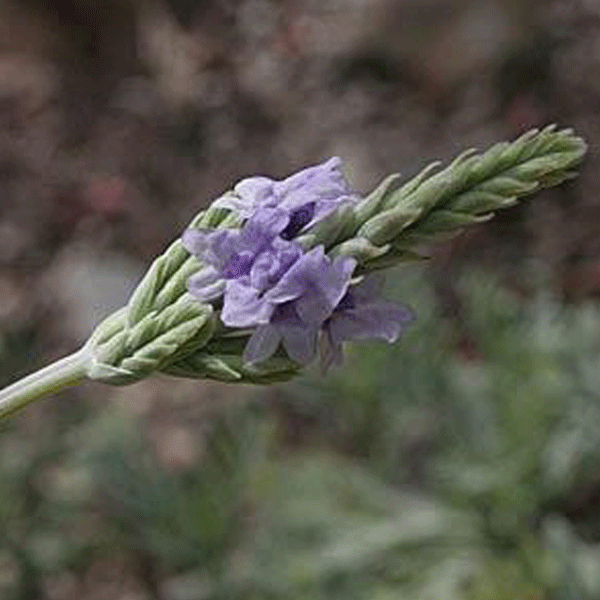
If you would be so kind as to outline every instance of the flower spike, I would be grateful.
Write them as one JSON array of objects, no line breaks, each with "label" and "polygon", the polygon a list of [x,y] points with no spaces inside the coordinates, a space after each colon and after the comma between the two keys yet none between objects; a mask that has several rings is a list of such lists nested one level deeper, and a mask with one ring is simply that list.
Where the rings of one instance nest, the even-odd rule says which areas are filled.
[{"label": "flower spike", "polygon": [[480,155],[468,150],[441,171],[437,162],[404,184],[398,175],[391,175],[363,199],[342,176],[341,159],[335,157],[279,181],[262,176],[244,179],[194,218],[185,232],[155,260],[125,306],[105,319],[78,351],[0,390],[0,418],[39,398],[87,378],[115,385],[125,385],[160,372],[177,376],[214,379],[227,382],[266,384],[291,378],[320,351],[323,365],[341,362],[342,344],[351,340],[382,339],[393,343],[413,318],[412,311],[379,298],[379,280],[369,273],[418,258],[421,245],[493,217],[494,211],[515,203],[519,198],[568,179],[586,151],[586,144],[569,129],[557,131],[554,126],[530,131],[512,143],[501,142]]}]

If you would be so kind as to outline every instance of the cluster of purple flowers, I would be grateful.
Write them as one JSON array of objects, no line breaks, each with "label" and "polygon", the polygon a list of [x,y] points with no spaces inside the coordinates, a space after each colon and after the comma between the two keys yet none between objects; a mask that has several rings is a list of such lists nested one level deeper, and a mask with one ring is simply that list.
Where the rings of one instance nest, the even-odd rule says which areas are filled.
[{"label": "cluster of purple flowers", "polygon": [[190,293],[200,301],[206,302],[222,298],[221,320],[227,327],[254,329],[244,351],[243,359],[250,364],[260,363],[273,355],[281,343],[290,359],[304,365],[314,359],[320,338],[324,367],[341,362],[343,340],[376,338],[395,341],[412,315],[406,308],[376,299],[382,282],[379,277],[370,276],[353,286],[351,281],[357,262],[353,257],[343,256],[332,259],[326,255],[322,244],[306,252],[294,238],[341,207],[358,202],[359,196],[352,192],[340,169],[341,160],[335,157],[322,164],[307,168],[281,181],[277,181],[264,177],[252,177],[241,181],[234,188],[234,193],[217,200],[214,205],[234,211],[246,219],[241,229],[187,230],[182,237],[184,247],[206,265],[188,281]]}]

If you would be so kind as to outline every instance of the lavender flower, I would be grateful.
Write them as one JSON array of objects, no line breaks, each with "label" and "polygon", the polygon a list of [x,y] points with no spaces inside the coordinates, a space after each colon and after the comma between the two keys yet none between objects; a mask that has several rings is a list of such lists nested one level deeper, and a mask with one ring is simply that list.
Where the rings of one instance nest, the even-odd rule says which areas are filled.
[{"label": "lavender flower", "polygon": [[307,168],[279,182],[263,176],[250,177],[241,181],[234,187],[233,194],[226,195],[215,201],[214,206],[229,209],[238,213],[244,217],[250,217],[259,209],[276,207],[284,211],[289,217],[289,222],[281,233],[282,237],[289,240],[324,218],[342,205],[355,203],[360,197],[351,190],[340,169],[341,161],[340,157],[333,157],[324,163]]},{"label": "lavender flower", "polygon": [[350,286],[350,279],[356,263],[352,258],[341,257],[331,262],[323,252],[322,245],[308,253],[294,265],[275,288],[266,294],[270,302],[284,301],[269,312],[269,322],[257,326],[244,351],[243,359],[248,363],[260,363],[273,355],[281,342],[291,359],[301,364],[309,363],[316,354],[319,337],[321,337],[321,360],[324,370],[342,362],[342,341],[382,339],[390,343],[396,341],[407,324],[415,318],[406,307],[378,299],[385,279],[377,275],[369,276],[356,286]]},{"label": "lavender flower", "polygon": [[[251,216],[241,229],[202,230],[188,229],[182,236],[182,243],[188,251],[206,265],[189,279],[189,292],[201,302],[213,300],[225,293],[227,298],[227,280],[243,279],[261,292],[270,284],[274,284],[287,268],[301,255],[302,251],[299,245],[282,239],[278,237],[289,223],[289,216],[282,210],[275,208],[263,208]],[[230,285],[229,295],[234,292]]]},{"label": "lavender flower", "polygon": [[339,169],[340,161],[334,158],[321,165],[306,169],[278,183],[262,176],[241,181],[235,188],[237,195],[221,199],[219,204],[239,210],[247,219],[241,229],[189,230],[183,235],[183,245],[206,266],[189,279],[189,293],[203,302],[223,297],[220,320],[230,328],[255,328],[242,356],[247,364],[259,363],[271,358],[281,343],[291,359],[301,365],[314,359],[321,331],[326,338],[323,357],[327,364],[341,361],[341,344],[343,340],[372,338],[397,339],[403,324],[410,319],[405,309],[374,300],[373,286],[365,285],[350,289],[350,279],[358,261],[346,255],[330,260],[321,244],[307,252],[290,238],[307,225],[353,198]]},{"label": "lavender flower", "polygon": [[[274,353],[281,341],[290,359],[302,364],[308,363],[316,354],[318,334],[323,324],[331,315],[347,291],[357,261],[351,257],[339,257],[333,260],[325,255],[323,246],[318,246],[298,259],[283,275],[277,284],[261,297],[255,296],[257,311],[255,321],[256,328],[245,349],[243,357],[247,363],[256,363],[264,361]],[[228,326],[232,321],[229,314],[221,317]],[[269,306],[268,310],[261,306],[262,312],[259,308],[260,301]]]},{"label": "lavender flower", "polygon": [[405,326],[413,320],[414,316],[407,308],[386,301],[378,300],[385,279],[377,275],[371,275],[363,280],[360,284],[350,287],[334,311],[323,325],[323,331],[321,351],[322,365],[325,371],[333,364],[342,364],[342,342],[352,340],[382,339],[390,343],[395,342],[399,337]]}]

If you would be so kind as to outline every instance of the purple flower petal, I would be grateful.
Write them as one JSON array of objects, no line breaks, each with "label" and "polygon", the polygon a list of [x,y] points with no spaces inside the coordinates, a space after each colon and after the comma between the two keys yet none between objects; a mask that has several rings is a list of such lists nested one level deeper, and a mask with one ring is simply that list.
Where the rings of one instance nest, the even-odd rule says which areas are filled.
[{"label": "purple flower petal", "polygon": [[276,307],[272,314],[270,323],[258,326],[246,346],[243,356],[245,361],[252,364],[264,361],[273,356],[281,341],[289,358],[300,364],[306,364],[312,360],[316,354],[319,325],[306,326],[298,316],[295,309],[294,303],[286,303]]},{"label": "purple flower petal", "polygon": [[213,202],[212,206],[216,208],[223,208],[231,210],[246,218],[250,217],[257,209],[268,204],[270,200],[273,201],[272,191],[272,187],[275,182],[269,178],[261,176],[256,176],[244,179],[237,183],[234,187],[233,191],[225,194]]},{"label": "purple flower petal", "polygon": [[320,197],[326,197],[341,191],[345,193],[349,191],[349,188],[340,169],[342,162],[341,158],[337,157],[332,157],[324,162],[313,166],[308,167],[284,179],[273,184],[273,191],[274,195],[280,198],[291,195],[299,191],[304,191],[307,186],[320,192]]},{"label": "purple flower petal", "polygon": [[183,245],[188,252],[200,260],[204,262],[203,258],[210,246],[209,238],[213,231],[200,230],[196,229],[188,229],[182,234],[181,239]]},{"label": "purple flower petal", "polygon": [[[241,229],[202,230],[192,229],[185,231],[182,237],[183,246],[198,259],[213,270],[209,271],[203,270],[201,275],[193,276],[189,282],[189,288],[195,297],[204,300],[214,298],[215,288],[211,287],[209,291],[202,291],[202,285],[211,286],[220,278],[234,280],[250,275],[255,261],[263,252],[272,255],[267,273],[269,280],[278,275],[277,271],[287,267],[302,251],[297,247],[291,248],[292,243],[281,240],[277,237],[289,222],[289,215],[277,208],[265,208],[252,215]],[[266,260],[262,259],[261,264],[264,270]],[[277,269],[272,265],[277,262]],[[227,308],[232,308],[230,302]]]},{"label": "purple flower petal", "polygon": [[300,318],[306,323],[318,322],[322,323],[337,305],[346,292],[356,261],[350,257],[339,257],[333,262],[325,255],[323,246],[317,246],[297,260],[286,272],[275,286],[264,295],[269,301],[278,304],[298,299],[297,308]]},{"label": "purple flower petal", "polygon": [[249,274],[251,268],[253,263],[254,257],[253,253],[249,251],[245,251],[234,254],[223,269],[223,276],[227,279],[235,279]]},{"label": "purple flower petal", "polygon": [[383,283],[382,277],[375,275],[364,279],[360,284],[349,289],[329,318],[325,321],[324,326],[323,344],[321,350],[322,365],[325,370],[332,364],[341,362],[342,350],[342,342],[350,340],[382,339],[389,342],[396,341],[408,323],[415,318],[409,309],[377,298]]},{"label": "purple flower petal", "polygon": [[296,308],[296,304],[293,302],[287,302],[276,306],[271,318],[271,323],[280,326],[291,326],[304,327],[305,325],[298,315]]},{"label": "purple flower petal", "polygon": [[234,192],[242,201],[247,212],[244,216],[248,216],[259,207],[263,206],[271,200],[273,195],[273,185],[275,181],[267,177],[261,176],[255,176],[242,180],[234,186]]},{"label": "purple flower petal", "polygon": [[213,206],[232,210],[246,218],[251,218],[256,212],[266,208],[279,208],[290,218],[282,237],[289,240],[329,214],[343,204],[356,202],[359,196],[352,191],[341,170],[341,158],[333,157],[323,163],[306,168],[280,181],[261,176],[246,178],[235,185],[233,193],[225,194],[214,202]]},{"label": "purple flower petal", "polygon": [[182,236],[182,244],[188,251],[200,261],[221,271],[235,252],[236,241],[239,236],[239,232],[231,229],[213,230],[209,230],[187,229]]},{"label": "purple flower petal", "polygon": [[288,224],[281,234],[281,238],[288,240],[292,239],[298,235],[307,225],[313,221],[315,214],[316,206],[316,202],[310,202],[291,212],[290,216],[290,220]]},{"label": "purple flower petal", "polygon": [[189,280],[190,286],[199,287],[210,285],[214,283],[222,278],[218,270],[211,266],[206,266],[198,270],[195,274],[191,276]]},{"label": "purple flower petal", "polygon": [[189,293],[195,298],[201,302],[209,302],[221,298],[225,292],[226,286],[226,280],[221,279],[212,284],[208,284],[202,288],[196,288],[190,284],[189,289]]},{"label": "purple flower petal", "polygon": [[286,212],[278,208],[272,208],[268,207],[257,210],[247,221],[240,231],[237,241],[241,249],[249,249],[257,253],[261,250],[269,246],[274,239],[285,229],[289,222],[290,217]]},{"label": "purple flower petal", "polygon": [[355,308],[334,313],[327,324],[331,339],[334,344],[338,344],[343,341],[348,340],[382,339],[391,343],[396,341],[407,324],[413,320],[413,315],[407,309],[388,302],[375,302],[365,305],[359,305]]},{"label": "purple flower petal", "polygon": [[204,301],[223,295],[221,321],[230,328],[255,327],[242,356],[247,363],[262,362],[274,354],[281,343],[291,360],[305,365],[316,355],[319,336],[323,342],[321,355],[325,365],[342,362],[342,342],[347,340],[376,339],[395,341],[413,316],[407,309],[379,300],[381,281],[375,276],[365,278],[359,285],[349,286],[357,261],[353,257],[343,256],[331,260],[322,244],[305,253],[301,245],[293,241],[294,237],[345,204],[355,202],[358,198],[350,189],[340,169],[341,161],[335,157],[325,162],[303,170],[281,181],[275,181],[265,177],[252,177],[237,183],[233,192],[218,199],[214,205],[238,211],[247,219],[240,229],[190,230],[183,234],[183,245],[206,266],[188,280],[190,293]]},{"label": "purple flower petal", "polygon": [[343,363],[343,355],[341,343],[334,343],[333,341],[328,327],[326,326],[322,334],[321,339],[320,355],[321,361],[321,368],[324,374],[333,366],[341,366]]},{"label": "purple flower petal", "polygon": [[201,302],[206,302],[217,298],[224,292],[225,286],[225,282],[217,270],[209,266],[201,269],[196,273],[190,277],[188,284],[188,289],[191,295]]},{"label": "purple flower petal", "polygon": [[[340,257],[333,261],[326,256],[323,247],[319,246],[298,258],[289,268],[274,287],[264,293],[260,299],[274,309],[269,315],[271,328],[278,332],[288,356],[293,360],[302,364],[308,363],[316,354],[318,333],[324,322],[332,313],[341,299],[346,293],[356,261],[349,257]],[[259,295],[240,295],[234,301],[247,304],[251,311],[250,315],[238,308],[244,315],[241,320],[246,324],[258,310]],[[250,356],[264,356],[268,352],[259,344],[260,338],[253,341],[253,345],[248,351]],[[267,349],[272,349],[270,345],[265,343]],[[258,260],[257,267],[263,265]]]},{"label": "purple flower petal", "polygon": [[349,203],[355,203],[358,199],[358,195],[352,191],[340,169],[342,160],[336,156],[323,163],[307,168],[280,182],[276,182],[273,186],[274,196],[278,198],[279,202],[278,206],[291,214],[289,229],[284,236],[290,238],[307,229],[344,204]]},{"label": "purple flower petal", "polygon": [[268,323],[275,307],[263,299],[259,294],[258,290],[250,286],[249,282],[237,280],[230,280],[226,282],[223,307],[221,313],[221,319],[224,324],[230,327],[249,327]]},{"label": "purple flower petal", "polygon": [[281,334],[278,328],[270,324],[257,326],[245,347],[242,358],[246,364],[254,364],[262,362],[270,358],[276,351],[281,340]]},{"label": "purple flower petal", "polygon": [[260,290],[263,290],[276,284],[282,276],[290,267],[302,254],[302,248],[298,245],[291,242],[279,241],[275,240],[272,249],[263,252],[257,257],[252,266],[250,273],[250,281],[252,286]]},{"label": "purple flower petal", "polygon": [[314,326],[311,327],[287,325],[280,325],[279,330],[283,339],[283,345],[290,359],[301,364],[307,364],[315,357],[317,346],[317,339],[319,328]]},{"label": "purple flower petal", "polygon": [[279,265],[279,261],[275,252],[269,251],[265,251],[257,257],[252,266],[250,273],[250,284],[257,290],[261,291],[267,288],[272,280],[274,275],[278,271]]}]

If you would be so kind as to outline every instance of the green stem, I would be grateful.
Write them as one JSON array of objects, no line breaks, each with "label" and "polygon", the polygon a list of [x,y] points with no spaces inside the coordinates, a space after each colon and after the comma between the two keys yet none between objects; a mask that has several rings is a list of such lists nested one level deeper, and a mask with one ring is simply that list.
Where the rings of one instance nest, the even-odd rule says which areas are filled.
[{"label": "green stem", "polygon": [[61,390],[67,387],[81,383],[85,379],[89,358],[85,347],[80,350],[53,363],[17,381],[0,391],[0,418],[5,417],[19,410],[28,404],[44,396]]}]

